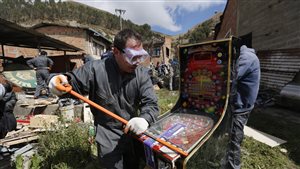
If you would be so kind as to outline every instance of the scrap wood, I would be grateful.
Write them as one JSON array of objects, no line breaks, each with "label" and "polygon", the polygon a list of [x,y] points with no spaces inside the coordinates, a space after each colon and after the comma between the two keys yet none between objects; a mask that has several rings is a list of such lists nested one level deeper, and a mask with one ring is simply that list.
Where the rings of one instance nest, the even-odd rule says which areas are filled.
[{"label": "scrap wood", "polygon": [[13,141],[4,143],[3,146],[5,146],[9,147],[9,146],[18,144],[28,142],[35,140],[36,140],[40,137],[37,135],[35,136],[29,137]]},{"label": "scrap wood", "polygon": [[15,151],[13,155],[12,154],[11,158],[14,162],[15,160],[18,155],[22,155],[27,152],[31,150],[33,150],[37,148],[37,144],[29,143],[31,144],[28,144],[19,149]]},{"label": "scrap wood", "polygon": [[23,134],[17,137],[10,138],[12,137],[1,139],[0,141],[0,145],[4,145],[5,143],[13,141],[18,140],[25,138],[32,137],[33,136],[37,136],[37,134],[35,133],[25,133],[27,134]]},{"label": "scrap wood", "polygon": [[39,114],[41,115],[36,115],[30,118],[30,123],[29,127],[34,128],[49,128],[53,125],[58,124],[58,118],[60,118],[56,115],[45,115]]},{"label": "scrap wood", "polygon": [[15,131],[15,130],[7,133],[6,137],[9,137],[17,134],[25,131],[28,131],[30,129],[26,126],[24,127],[19,130]]},{"label": "scrap wood", "polygon": [[160,90],[160,87],[157,85],[153,85],[155,91],[156,90]]},{"label": "scrap wood", "polygon": [[56,103],[58,99],[38,99],[34,100],[34,105],[48,105]]},{"label": "scrap wood", "polygon": [[[8,133],[6,137],[2,139],[0,139],[0,145],[4,146],[8,146],[17,144],[34,140],[38,139],[38,133],[45,131],[47,130],[42,128],[40,129],[29,130],[29,128],[27,126],[17,131],[13,131]],[[51,131],[50,129],[49,131]]]}]

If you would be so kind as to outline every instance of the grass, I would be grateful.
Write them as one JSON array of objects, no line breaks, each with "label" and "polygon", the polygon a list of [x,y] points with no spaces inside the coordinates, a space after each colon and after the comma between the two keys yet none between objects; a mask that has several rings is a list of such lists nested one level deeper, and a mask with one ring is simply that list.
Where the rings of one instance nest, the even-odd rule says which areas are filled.
[{"label": "grass", "polygon": [[[272,148],[262,143],[258,142],[252,138],[246,137],[242,145],[242,158],[243,164],[242,169],[293,169],[300,168],[299,164],[300,162],[300,151],[298,147],[300,140],[299,135],[300,137],[300,123],[292,123],[281,118],[269,116],[263,113],[261,109],[257,109],[251,115],[248,124],[252,127],[260,130],[288,141],[286,144],[281,147]],[[92,154],[91,145],[88,141],[89,135],[89,129],[88,125],[78,124],[72,124],[71,126],[58,128],[55,132],[49,132],[42,136],[39,142],[40,147],[39,150],[39,154],[35,157],[33,168],[45,168],[66,169],[77,168],[90,169],[99,168],[98,162]],[[174,106],[178,98],[178,91],[173,91],[171,92],[165,89],[161,89],[156,92],[159,99],[158,103],[162,114]],[[279,148],[286,148],[289,153],[282,153]],[[195,161],[192,168],[198,168],[197,161]]]},{"label": "grass", "polygon": [[165,89],[161,89],[156,91],[156,94],[158,98],[158,102],[160,109],[160,114],[166,113],[168,111],[174,106],[178,98],[178,91],[170,91]]},{"label": "grass", "polygon": [[293,161],[289,159],[288,155],[280,151],[280,147],[276,147],[272,148],[265,144],[261,143],[257,141],[252,138],[246,137],[243,142],[242,147],[242,163],[243,169],[270,169],[268,168],[277,169],[295,169],[300,166],[296,166]]}]

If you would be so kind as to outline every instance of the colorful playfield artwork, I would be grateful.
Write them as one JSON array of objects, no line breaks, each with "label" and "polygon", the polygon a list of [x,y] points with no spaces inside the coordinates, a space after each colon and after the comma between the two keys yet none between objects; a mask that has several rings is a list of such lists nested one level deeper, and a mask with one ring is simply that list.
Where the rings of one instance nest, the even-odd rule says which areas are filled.
[{"label": "colorful playfield artwork", "polygon": [[37,84],[36,83],[36,72],[33,70],[20,70],[16,71],[4,71],[3,74],[7,79],[9,81],[20,87],[27,88],[35,88]]}]

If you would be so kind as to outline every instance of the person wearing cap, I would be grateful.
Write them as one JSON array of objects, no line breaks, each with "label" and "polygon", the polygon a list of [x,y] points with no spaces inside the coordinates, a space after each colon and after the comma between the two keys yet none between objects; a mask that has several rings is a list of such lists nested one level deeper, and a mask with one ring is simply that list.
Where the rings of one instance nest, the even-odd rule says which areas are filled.
[{"label": "person wearing cap", "polygon": [[36,78],[37,84],[34,96],[35,99],[39,98],[40,95],[42,90],[48,90],[47,88],[47,84],[46,82],[49,76],[49,71],[53,65],[53,61],[49,58],[47,57],[47,53],[46,51],[42,51],[39,56],[34,58],[27,61],[28,66],[33,69],[36,70]]},{"label": "person wearing cap", "polygon": [[0,86],[0,139],[4,138],[9,131],[12,131],[16,129],[16,125],[17,125],[15,116],[14,116],[13,112],[15,105],[17,101],[15,93],[12,90],[12,85],[9,83],[1,83]]},{"label": "person wearing cap", "polygon": [[108,168],[129,169],[138,168],[139,164],[139,158],[143,156],[137,147],[142,145],[128,133],[133,133],[138,135],[144,132],[150,125],[156,121],[159,111],[157,100],[147,68],[140,65],[143,62],[150,56],[143,48],[141,36],[131,29],[124,29],[115,36],[114,43],[113,56],[102,60],[97,60],[91,61],[79,68],[71,72],[65,74],[56,75],[51,77],[48,85],[51,92],[58,95],[65,94],[55,88],[57,80],[61,79],[61,84],[70,84],[74,90],[82,95],[88,95],[89,99],[119,116],[129,121],[128,124],[124,127],[122,123],[92,107],[91,110],[94,116],[94,122],[96,129],[96,140],[98,148],[98,157],[103,168]]}]

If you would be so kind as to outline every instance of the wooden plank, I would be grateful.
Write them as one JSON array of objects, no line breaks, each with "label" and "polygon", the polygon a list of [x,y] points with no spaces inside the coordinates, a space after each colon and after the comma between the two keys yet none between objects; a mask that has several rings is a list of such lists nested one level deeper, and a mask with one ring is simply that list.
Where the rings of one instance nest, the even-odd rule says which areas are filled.
[{"label": "wooden plank", "polygon": [[24,132],[22,131],[27,131],[30,129],[26,126],[16,131],[12,131],[7,133],[6,137],[10,137],[19,133]]},{"label": "wooden plank", "polygon": [[40,137],[36,135],[36,136],[29,137],[17,140],[4,143],[3,146],[9,147],[9,146],[18,144],[28,142],[35,140],[36,140]]},{"label": "wooden plank", "polygon": [[25,138],[35,136],[38,134],[36,133],[30,133],[16,137],[12,138],[5,138],[0,140],[0,145],[4,145],[5,143],[10,142],[16,140]]}]

